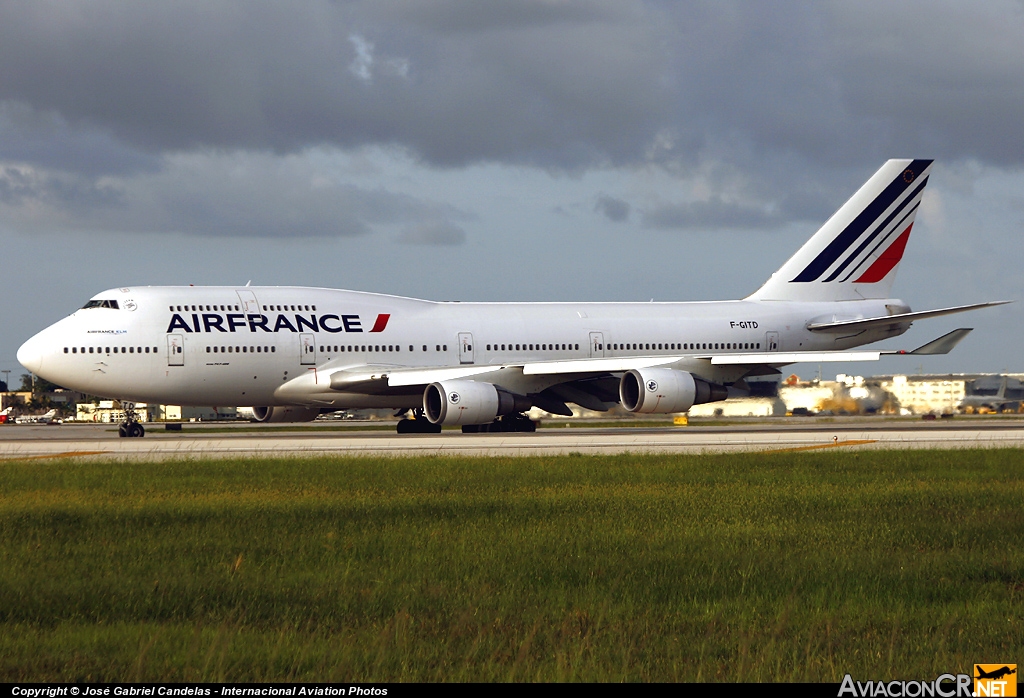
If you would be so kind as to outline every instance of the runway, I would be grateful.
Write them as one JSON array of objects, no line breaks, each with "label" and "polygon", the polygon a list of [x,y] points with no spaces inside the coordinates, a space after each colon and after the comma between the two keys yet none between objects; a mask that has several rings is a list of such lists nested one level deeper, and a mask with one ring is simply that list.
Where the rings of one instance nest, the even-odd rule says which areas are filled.
[{"label": "runway", "polygon": [[965,448],[1024,447],[1024,420],[993,419],[956,422],[873,422],[866,420],[833,424],[773,424],[763,422],[728,426],[560,428],[541,429],[531,434],[462,434],[453,430],[435,435],[398,435],[390,431],[295,431],[281,427],[252,428],[251,424],[211,431],[208,427],[185,425],[185,432],[166,432],[161,425],[150,425],[145,439],[121,439],[112,425],[0,425],[0,460],[10,460],[73,457],[130,460],[158,460],[209,457],[289,457],[309,455],[346,455],[427,456],[431,455],[512,456],[565,454],[666,453],[707,453],[737,451],[798,451],[833,448],[852,449]]}]

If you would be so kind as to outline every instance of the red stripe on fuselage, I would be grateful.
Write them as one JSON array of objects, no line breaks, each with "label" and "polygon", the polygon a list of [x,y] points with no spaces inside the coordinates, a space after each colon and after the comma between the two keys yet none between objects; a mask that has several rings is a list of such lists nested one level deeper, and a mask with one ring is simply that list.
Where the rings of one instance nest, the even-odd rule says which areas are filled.
[{"label": "red stripe on fuselage", "polygon": [[383,331],[388,323],[391,314],[378,314],[374,325],[370,331],[372,333],[380,332]]},{"label": "red stripe on fuselage", "polygon": [[874,283],[881,280],[901,261],[913,224],[911,224],[882,254],[859,278],[855,279],[853,283]]}]

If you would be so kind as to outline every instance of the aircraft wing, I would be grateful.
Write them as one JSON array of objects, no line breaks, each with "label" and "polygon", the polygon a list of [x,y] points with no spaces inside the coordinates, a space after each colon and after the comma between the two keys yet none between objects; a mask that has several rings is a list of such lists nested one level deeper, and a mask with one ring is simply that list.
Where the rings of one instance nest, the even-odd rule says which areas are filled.
[{"label": "aircraft wing", "polygon": [[319,373],[328,375],[331,389],[346,392],[366,392],[374,394],[405,392],[439,381],[467,379],[497,382],[503,370],[521,371],[525,375],[565,375],[567,380],[574,380],[586,375],[604,375],[624,372],[633,369],[667,366],[683,361],[704,360],[715,366],[777,366],[805,362],[814,363],[876,361],[883,355],[931,355],[948,353],[973,329],[960,328],[913,350],[823,351],[678,354],[663,356],[583,359],[484,365],[475,364],[456,367],[435,367],[411,368],[383,365],[363,365],[321,369]]},{"label": "aircraft wing", "polygon": [[711,357],[711,365],[783,365],[804,362],[816,363],[821,362],[866,361],[877,361],[883,352],[877,351],[817,351],[795,352],[772,352],[716,355]]},{"label": "aircraft wing", "polygon": [[859,330],[873,327],[912,322],[917,320],[963,312],[986,307],[996,306],[1013,302],[1004,300],[980,303],[939,309],[896,314],[882,317],[842,320],[836,320],[828,322],[812,322],[807,325],[807,329],[816,332],[841,332],[849,330]]},{"label": "aircraft wing", "polygon": [[519,370],[526,375],[544,375],[567,374],[577,378],[579,374],[603,374],[628,371],[629,369],[668,365],[692,356],[675,355],[668,356],[586,359],[563,361],[513,363],[494,365],[475,364],[456,367],[438,367],[408,368],[379,365],[351,366],[332,370],[326,367],[319,371],[330,376],[331,389],[350,392],[376,392],[386,388],[392,389],[424,386],[437,381],[467,379],[496,380],[503,370]]}]

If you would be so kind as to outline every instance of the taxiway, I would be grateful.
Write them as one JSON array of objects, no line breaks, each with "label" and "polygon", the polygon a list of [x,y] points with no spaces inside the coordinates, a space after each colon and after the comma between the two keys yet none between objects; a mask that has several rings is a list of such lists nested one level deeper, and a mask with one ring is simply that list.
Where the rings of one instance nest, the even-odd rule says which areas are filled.
[{"label": "taxiway", "polygon": [[795,451],[832,448],[872,449],[1024,447],[1024,420],[973,420],[962,422],[856,422],[836,424],[773,424],[764,422],[729,426],[550,428],[531,433],[493,434],[464,434],[449,431],[435,435],[397,435],[389,431],[295,431],[283,427],[215,429],[185,424],[185,432],[165,432],[161,425],[151,425],[144,439],[118,439],[116,428],[106,425],[0,426],[0,459],[77,457],[142,460],[218,457],[283,457],[313,455],[379,455],[396,456],[459,455],[514,456],[577,453],[589,454],[640,453],[687,453],[745,451]]}]

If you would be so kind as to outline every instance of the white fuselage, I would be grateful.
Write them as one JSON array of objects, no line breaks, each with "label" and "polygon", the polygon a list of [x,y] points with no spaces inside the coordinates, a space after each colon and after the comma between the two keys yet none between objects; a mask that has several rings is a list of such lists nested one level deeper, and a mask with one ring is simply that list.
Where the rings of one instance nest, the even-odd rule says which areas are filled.
[{"label": "white fuselage", "polygon": [[425,368],[474,365],[496,367],[488,381],[526,395],[558,382],[550,376],[530,376],[515,368],[525,363],[611,357],[677,356],[676,366],[713,381],[730,382],[740,377],[735,367],[714,367],[700,356],[755,352],[842,350],[905,332],[906,326],[879,328],[844,334],[811,333],[805,326],[813,319],[879,317],[908,308],[895,299],[830,302],[758,301],[615,303],[483,303],[435,302],[362,292],[302,287],[188,287],[117,288],[94,296],[117,307],[85,307],[37,334],[19,350],[19,360],[34,373],[62,386],[93,395],[138,402],[192,405],[243,406],[314,404],[323,407],[415,407],[421,403],[422,390],[395,391],[387,395],[329,391],[313,402],[297,399],[281,387],[312,373],[358,367]]}]

